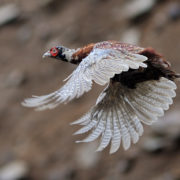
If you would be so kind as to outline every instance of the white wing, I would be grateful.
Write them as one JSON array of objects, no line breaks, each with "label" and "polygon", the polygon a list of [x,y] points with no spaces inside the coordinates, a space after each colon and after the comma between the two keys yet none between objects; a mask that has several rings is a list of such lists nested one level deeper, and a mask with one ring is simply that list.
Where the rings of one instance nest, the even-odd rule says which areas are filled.
[{"label": "white wing", "polygon": [[96,48],[85,58],[82,61],[74,72],[66,79],[67,83],[60,89],[48,95],[40,96],[35,96],[32,98],[27,99],[21,104],[28,107],[35,107],[39,110],[50,109],[55,107],[59,104],[64,102],[68,102],[73,99],[79,97],[83,94],[91,89],[92,85],[92,79],[99,85],[104,85],[109,82],[110,78],[112,78],[115,74],[119,74],[124,71],[128,71],[130,67],[132,69],[137,69],[141,66],[146,68],[148,66],[142,62],[147,61],[147,57],[137,54],[133,54],[126,51],[123,51],[111,49],[100,49]]},{"label": "white wing", "polygon": [[[136,89],[130,89],[126,87],[119,85],[115,85],[111,84],[101,93],[97,101],[96,106],[91,109],[87,114],[80,119],[71,124],[79,124],[83,126],[82,128],[78,130],[75,134],[82,134],[90,131],[90,134],[84,139],[76,142],[90,142],[95,140],[101,136],[100,144],[97,151],[101,151],[105,148],[111,143],[110,153],[116,152],[119,148],[121,144],[126,151],[131,145],[131,143],[137,143],[140,137],[143,133],[143,128],[142,123],[150,125],[165,113],[163,111],[168,109],[170,104],[172,104],[172,98],[176,96],[175,90],[176,86],[174,82],[162,77],[159,81],[155,80],[148,81],[137,84]],[[110,98],[113,94],[116,98]]]}]

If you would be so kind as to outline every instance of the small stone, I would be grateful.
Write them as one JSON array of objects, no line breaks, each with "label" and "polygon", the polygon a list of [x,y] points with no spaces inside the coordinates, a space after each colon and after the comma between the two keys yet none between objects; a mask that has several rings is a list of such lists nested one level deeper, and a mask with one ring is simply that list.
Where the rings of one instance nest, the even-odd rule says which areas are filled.
[{"label": "small stone", "polygon": [[20,11],[18,7],[14,4],[6,4],[8,5],[1,6],[0,9],[0,26],[1,26],[8,23],[15,21],[20,15]]},{"label": "small stone", "polygon": [[156,2],[156,0],[133,0],[135,1],[131,1],[123,8],[122,15],[124,18],[133,19],[145,14],[146,13],[150,12],[150,11],[154,6]]},{"label": "small stone", "polygon": [[23,161],[15,161],[13,162],[12,162],[8,164],[3,167],[0,168],[0,180],[19,180],[25,178],[27,178],[29,173],[29,169],[27,164]]},{"label": "small stone", "polygon": [[131,29],[127,29],[122,35],[121,41],[127,43],[134,44],[138,45],[140,40],[141,34],[139,29],[137,28],[129,28]]},{"label": "small stone", "polygon": [[141,147],[144,151],[152,153],[156,153],[160,152],[166,148],[168,144],[166,143],[164,138],[158,137],[146,137],[148,138],[144,138],[143,143],[142,141]]}]

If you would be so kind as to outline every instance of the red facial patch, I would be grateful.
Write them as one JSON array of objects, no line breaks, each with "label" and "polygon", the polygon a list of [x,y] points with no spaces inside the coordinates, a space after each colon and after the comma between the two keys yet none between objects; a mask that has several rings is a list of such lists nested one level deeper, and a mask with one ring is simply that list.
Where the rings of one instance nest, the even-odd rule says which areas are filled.
[{"label": "red facial patch", "polygon": [[55,47],[54,47],[50,49],[50,54],[54,57],[56,57],[58,54],[58,49]]}]

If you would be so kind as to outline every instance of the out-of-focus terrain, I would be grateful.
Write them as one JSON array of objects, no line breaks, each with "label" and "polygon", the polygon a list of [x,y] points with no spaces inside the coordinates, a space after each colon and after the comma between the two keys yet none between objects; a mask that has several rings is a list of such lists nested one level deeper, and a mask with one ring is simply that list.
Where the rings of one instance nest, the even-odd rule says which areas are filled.
[{"label": "out-of-focus terrain", "polygon": [[146,47],[151,46],[165,56],[171,63],[174,70],[180,73],[180,4],[178,0],[86,0],[28,0],[0,0],[0,180],[17,180],[21,179],[38,180],[117,180],[180,180],[180,84],[178,84],[177,96],[174,103],[161,119],[151,127],[145,126],[145,133],[138,143],[125,152],[122,148],[115,154],[109,155],[109,148],[99,153],[94,152],[99,142],[88,144],[75,144],[74,141],[83,138],[71,135],[79,128],[68,125],[84,114],[95,102],[98,95],[103,88],[95,85],[92,91],[66,105],[62,105],[53,110],[39,112],[20,106],[24,98],[29,97],[33,94],[38,95],[46,94],[57,89],[64,83],[62,81],[76,66],[50,59],[43,60],[41,56],[46,50],[55,45],[62,45],[72,48],[80,47],[88,43],[106,40],[115,40],[137,44]]}]

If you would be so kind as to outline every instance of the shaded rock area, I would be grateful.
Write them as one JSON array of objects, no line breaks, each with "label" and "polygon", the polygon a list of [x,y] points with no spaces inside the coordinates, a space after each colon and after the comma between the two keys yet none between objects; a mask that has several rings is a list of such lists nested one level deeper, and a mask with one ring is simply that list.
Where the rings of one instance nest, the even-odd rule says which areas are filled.
[{"label": "shaded rock area", "polygon": [[84,114],[95,102],[98,95],[104,87],[95,85],[92,91],[79,99],[50,111],[36,112],[32,109],[28,109],[21,106],[23,99],[32,95],[42,95],[54,91],[63,84],[62,80],[71,73],[76,66],[50,59],[42,60],[42,54],[49,48],[58,44],[73,48],[80,47],[88,43],[109,40],[115,40],[137,44],[144,47],[153,47],[171,62],[173,69],[180,73],[180,5],[179,0],[104,0],[60,0],[33,0],[29,1],[21,0],[0,0],[0,115],[0,180],[20,180],[24,179],[31,180],[104,180],[180,180],[180,83],[177,83],[177,95],[173,104],[163,117],[151,126],[144,126],[144,133],[139,142],[125,152],[122,148],[116,153],[110,156],[108,148],[101,152],[95,152],[98,142],[87,144],[76,144],[75,141],[84,137],[71,136],[79,127],[69,126],[70,122],[74,121]]},{"label": "shaded rock area", "polygon": [[2,26],[9,23],[14,21],[17,20],[20,15],[20,11],[18,7],[14,4],[7,4],[0,7],[0,26]]}]

